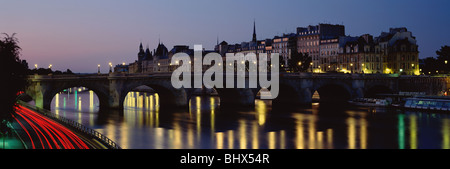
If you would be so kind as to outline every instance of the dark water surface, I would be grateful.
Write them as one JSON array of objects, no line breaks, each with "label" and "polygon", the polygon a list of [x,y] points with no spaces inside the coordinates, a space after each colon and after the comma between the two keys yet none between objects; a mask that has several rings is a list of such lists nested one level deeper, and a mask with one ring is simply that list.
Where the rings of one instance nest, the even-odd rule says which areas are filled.
[{"label": "dark water surface", "polygon": [[189,108],[173,110],[165,107],[159,107],[157,94],[138,92],[129,92],[124,103],[125,107],[123,111],[117,110],[108,110],[99,112],[99,102],[97,96],[91,91],[73,88],[78,92],[66,93],[60,93],[53,98],[51,109],[53,113],[66,117],[83,124],[102,133],[126,149],[185,149],[197,148],[204,149],[381,149],[450,149],[450,123],[449,116],[444,113],[413,111],[407,111],[395,109],[342,106],[313,103],[310,108],[297,108],[288,110],[272,107],[271,101],[261,100],[256,100],[255,110],[221,110],[219,97],[211,96],[198,96],[191,99]]}]

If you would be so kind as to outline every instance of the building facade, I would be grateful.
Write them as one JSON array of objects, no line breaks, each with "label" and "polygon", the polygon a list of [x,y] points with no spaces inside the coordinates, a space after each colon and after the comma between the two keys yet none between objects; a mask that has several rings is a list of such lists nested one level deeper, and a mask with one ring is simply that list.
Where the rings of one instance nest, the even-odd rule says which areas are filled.
[{"label": "building facade", "polygon": [[[365,34],[360,36],[345,36],[345,27],[342,25],[320,24],[317,25],[297,28],[296,33],[283,34],[282,36],[276,36],[271,39],[257,40],[256,35],[256,27],[254,21],[252,38],[250,41],[233,44],[228,44],[225,40],[217,44],[213,51],[202,50],[202,57],[211,52],[218,52],[222,57],[226,57],[226,53],[241,53],[245,54],[252,53],[268,53],[270,63],[270,53],[278,53],[283,60],[280,64],[286,68],[288,60],[291,58],[291,53],[294,51],[308,55],[311,59],[310,67],[308,71],[316,73],[334,72],[355,73],[377,73],[394,74],[419,75],[419,55],[417,41],[410,31],[403,27],[397,28],[390,28],[388,32],[382,32],[379,36],[375,37],[369,34]],[[163,43],[159,43],[156,49],[151,52],[147,46],[145,51],[141,43],[139,46],[138,58],[135,62],[128,65],[119,65],[116,71],[135,73],[160,72],[170,72],[176,69],[176,66],[170,64],[170,60],[175,53],[182,52],[187,53],[193,61],[194,50],[185,45],[176,45],[169,52]],[[206,70],[208,66],[202,68]]]},{"label": "building facade", "polygon": [[[328,58],[321,55],[320,49],[321,49],[320,45],[323,40],[335,39],[341,36],[345,36],[345,27],[342,25],[321,24],[317,25],[305,27],[297,27],[297,51],[301,53],[306,53],[312,58],[311,67],[310,71],[315,72],[321,72],[324,68],[323,60]],[[330,64],[327,64],[326,67],[327,69]],[[323,41],[327,43],[332,43],[330,42]]]},{"label": "building facade", "polygon": [[379,37],[375,38],[375,42],[379,47],[380,51],[378,51],[382,57],[383,63],[383,73],[393,73],[411,75],[420,75],[419,62],[419,54],[418,47],[416,39],[412,34],[413,33],[409,31],[404,27],[399,28],[390,28],[390,32],[382,32]]}]

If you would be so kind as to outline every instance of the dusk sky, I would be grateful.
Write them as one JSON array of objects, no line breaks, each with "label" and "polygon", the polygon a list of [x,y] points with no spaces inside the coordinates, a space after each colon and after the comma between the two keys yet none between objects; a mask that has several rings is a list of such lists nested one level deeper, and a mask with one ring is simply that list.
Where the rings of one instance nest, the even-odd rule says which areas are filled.
[{"label": "dusk sky", "polygon": [[140,42],[152,50],[157,47],[159,37],[169,50],[175,45],[187,45],[202,44],[205,49],[213,49],[217,38],[221,41],[225,40],[229,43],[238,43],[252,40],[253,20],[256,20],[257,39],[271,38],[284,33],[294,33],[296,28],[320,23],[343,24],[347,35],[356,36],[368,33],[374,36],[379,36],[382,31],[388,32],[390,27],[406,27],[416,37],[419,47],[419,57],[436,56],[435,51],[444,45],[450,45],[450,0],[440,0],[419,1],[411,0],[380,0],[376,1],[362,0],[291,0],[268,1],[252,0],[164,0],[157,1],[141,0],[126,1],[110,0],[78,0],[74,1],[58,0],[16,0],[12,1],[2,1],[0,5],[0,32],[9,34],[16,33],[22,51],[21,59],[26,59],[32,69],[36,63],[40,67],[47,67],[51,63],[54,70],[63,70],[70,69],[74,72],[85,73],[97,73],[97,64],[101,64],[102,73],[108,72],[108,61],[114,64],[134,62],[137,58],[138,47]]}]

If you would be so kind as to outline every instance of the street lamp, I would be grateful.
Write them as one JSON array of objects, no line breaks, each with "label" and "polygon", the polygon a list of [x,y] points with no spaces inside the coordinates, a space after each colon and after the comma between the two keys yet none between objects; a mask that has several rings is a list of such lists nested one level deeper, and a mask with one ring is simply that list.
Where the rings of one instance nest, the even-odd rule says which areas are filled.
[{"label": "street lamp", "polygon": [[38,68],[38,64],[37,64],[34,65],[36,70]]},{"label": "street lamp", "polygon": [[100,64],[98,64],[98,74],[100,74]]},{"label": "street lamp", "polygon": [[52,68],[52,64],[49,64],[48,68],[51,69]]},{"label": "street lamp", "polygon": [[366,68],[364,67],[364,63],[360,64],[362,65],[361,69],[363,74],[365,73]]},{"label": "street lamp", "polygon": [[353,65],[354,64],[350,63],[351,69],[351,73],[353,73]]},{"label": "street lamp", "polygon": [[112,64],[113,63],[109,62],[109,66],[110,68],[109,73],[113,72],[112,71]]}]

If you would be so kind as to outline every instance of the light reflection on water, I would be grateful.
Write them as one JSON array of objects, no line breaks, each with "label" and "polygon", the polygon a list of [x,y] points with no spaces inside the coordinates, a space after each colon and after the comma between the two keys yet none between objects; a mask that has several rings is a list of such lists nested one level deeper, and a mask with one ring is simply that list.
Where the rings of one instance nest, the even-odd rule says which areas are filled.
[{"label": "light reflection on water", "polygon": [[311,108],[302,108],[294,110],[280,110],[272,108],[271,101],[256,100],[255,109],[250,111],[228,110],[220,109],[220,98],[213,96],[194,96],[190,101],[189,108],[184,109],[168,110],[160,107],[158,94],[142,92],[129,92],[124,102],[124,111],[110,110],[106,112],[99,112],[99,100],[93,91],[73,89],[71,93],[59,93],[52,100],[52,112],[76,121],[94,129],[102,133],[116,142],[123,148],[176,149],[206,148],[217,149],[354,149],[380,148],[405,149],[427,148],[450,149],[450,121],[448,115],[428,112],[401,112],[397,110],[375,109],[335,108],[317,104],[313,104]]}]

